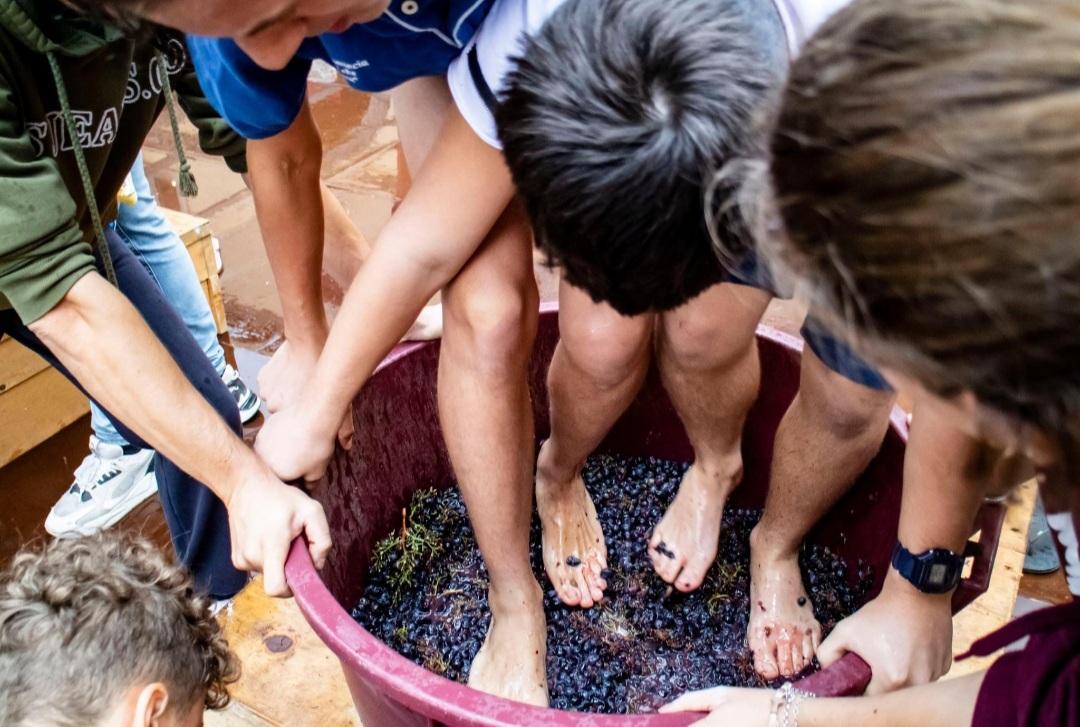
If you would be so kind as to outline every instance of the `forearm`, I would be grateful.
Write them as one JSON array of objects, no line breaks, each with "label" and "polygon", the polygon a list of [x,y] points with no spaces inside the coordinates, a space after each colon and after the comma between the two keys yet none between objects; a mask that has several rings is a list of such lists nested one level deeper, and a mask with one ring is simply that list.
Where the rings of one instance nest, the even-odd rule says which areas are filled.
[{"label": "forearm", "polygon": [[899,539],[911,552],[920,552],[932,548],[946,548],[955,552],[962,551],[971,532],[975,514],[982,500],[991,469],[977,464],[986,451],[980,443],[963,432],[952,427],[922,399],[916,402],[905,461],[903,494],[899,528]]},{"label": "forearm", "polygon": [[500,153],[480,141],[456,112],[448,120],[438,142],[401,205],[386,226],[345,297],[305,398],[317,413],[320,425],[335,429],[350,402],[377,365],[403,335],[432,295],[451,280],[476,252],[513,197],[513,185]]},{"label": "forearm", "polygon": [[318,420],[322,436],[331,437],[347,411],[348,405],[382,360],[403,336],[429,298],[449,280],[448,276],[426,268],[415,266],[384,249],[382,254],[374,252],[359,272],[344,299],[317,365],[314,380],[302,399],[311,404]]},{"label": "forearm", "polygon": [[292,345],[320,349],[327,335],[327,323],[323,304],[321,283],[324,231],[323,202],[321,180],[321,141],[306,103],[290,129],[270,138],[250,141],[248,145],[248,166],[258,221],[282,306],[285,335]]},{"label": "forearm", "polygon": [[971,724],[980,687],[985,676],[985,671],[968,676],[905,689],[873,697],[806,699],[800,702],[798,724],[802,727],[957,727]]},{"label": "forearm", "polygon": [[[229,428],[222,418],[193,387],[129,301],[97,274],[82,276],[60,304],[29,327],[99,403],[180,468],[212,489],[227,504],[235,485],[261,468],[256,456]],[[153,406],[147,405],[145,391],[155,391]]]},{"label": "forearm", "polygon": [[[905,458],[903,494],[897,539],[910,551],[917,554],[936,547],[959,553],[963,551],[973,526],[973,522],[987,485],[988,471],[976,463],[985,453],[983,446],[965,433],[948,425],[946,418],[935,411],[933,403],[921,398],[915,402],[910,435]],[[952,594],[930,595],[919,593],[891,568],[885,583],[886,590],[902,590],[918,597],[949,601]]]}]

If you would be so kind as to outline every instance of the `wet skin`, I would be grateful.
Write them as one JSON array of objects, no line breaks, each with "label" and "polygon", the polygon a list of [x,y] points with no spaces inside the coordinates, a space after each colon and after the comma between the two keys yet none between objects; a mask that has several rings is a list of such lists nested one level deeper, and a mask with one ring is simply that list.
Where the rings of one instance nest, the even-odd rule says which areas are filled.
[{"label": "wet skin", "polygon": [[755,545],[753,534],[751,540],[751,604],[747,634],[748,643],[754,655],[755,668],[762,677],[769,680],[798,673],[811,664],[821,639],[821,626],[815,617],[805,589],[797,552],[774,557],[766,548]]},{"label": "wet skin", "polygon": [[546,442],[541,449],[536,476],[536,497],[538,513],[543,529],[543,560],[548,577],[562,601],[567,604],[589,608],[602,600],[607,583],[603,575],[608,567],[606,541],[592,500],[589,495],[579,472],[568,485],[561,485],[550,479],[544,466]]},{"label": "wet skin", "polygon": [[675,499],[655,528],[649,542],[649,556],[658,575],[679,591],[690,592],[699,587],[716,556],[722,517],[727,497],[737,484],[738,478],[715,477],[707,473],[698,462],[687,470]]}]

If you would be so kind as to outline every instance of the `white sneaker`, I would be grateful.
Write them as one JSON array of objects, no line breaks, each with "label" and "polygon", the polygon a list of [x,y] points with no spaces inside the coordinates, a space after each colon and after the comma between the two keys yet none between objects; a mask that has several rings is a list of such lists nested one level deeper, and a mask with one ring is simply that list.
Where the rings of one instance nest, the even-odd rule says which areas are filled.
[{"label": "white sneaker", "polygon": [[247,385],[240,377],[239,373],[230,364],[226,364],[222,379],[233,396],[238,407],[242,423],[246,423],[255,417],[259,410],[261,403],[260,399]]},{"label": "white sneaker", "polygon": [[220,276],[224,270],[224,264],[221,252],[221,244],[219,238],[215,237],[211,237],[211,244],[214,255],[216,271]]},{"label": "white sneaker", "polygon": [[52,508],[45,522],[45,529],[55,537],[73,537],[91,535],[113,525],[144,500],[158,490],[153,468],[154,451],[142,449],[126,454],[122,446],[102,443],[96,436],[90,436],[90,453],[76,469],[74,483]]},{"label": "white sneaker", "polygon": [[420,342],[438,339],[442,336],[443,328],[443,312],[441,303],[435,303],[422,309],[414,323],[402,338],[402,341],[411,342]]}]

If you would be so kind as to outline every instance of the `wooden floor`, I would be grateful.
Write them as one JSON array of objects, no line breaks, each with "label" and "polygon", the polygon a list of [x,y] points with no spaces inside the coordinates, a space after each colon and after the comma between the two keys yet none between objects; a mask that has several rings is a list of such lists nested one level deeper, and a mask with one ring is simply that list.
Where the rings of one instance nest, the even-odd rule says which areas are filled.
[{"label": "wooden floor", "polygon": [[[974,641],[999,628],[1011,619],[1023,574],[1023,564],[1026,553],[1027,533],[1037,492],[1037,487],[1033,479],[1015,490],[1008,508],[988,591],[954,617],[953,654],[957,655],[966,652]],[[997,656],[973,658],[955,663],[946,678],[962,676],[987,668]]]}]

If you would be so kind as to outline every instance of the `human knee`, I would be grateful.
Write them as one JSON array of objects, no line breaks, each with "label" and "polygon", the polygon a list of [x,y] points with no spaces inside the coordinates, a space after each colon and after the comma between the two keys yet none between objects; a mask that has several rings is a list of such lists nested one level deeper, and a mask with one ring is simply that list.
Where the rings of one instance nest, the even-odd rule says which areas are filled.
[{"label": "human knee", "polygon": [[565,354],[575,369],[597,386],[603,389],[613,388],[637,374],[649,364],[652,339],[652,330],[649,324],[627,319],[625,324],[599,327],[590,327],[586,330],[568,330],[564,325],[561,341]]},{"label": "human knee", "polygon": [[532,348],[538,314],[536,292],[525,286],[520,287],[502,286],[497,288],[475,289],[466,294],[447,296],[444,301],[445,332],[444,337],[453,349],[469,356],[477,367],[493,369],[527,360]]},{"label": "human knee", "polygon": [[817,420],[818,425],[839,439],[848,440],[863,438],[875,439],[884,432],[895,396],[894,392],[867,387],[821,365],[809,377],[804,376],[799,400],[809,416]]},{"label": "human knee", "polygon": [[735,327],[725,325],[721,317],[702,315],[681,316],[675,321],[664,321],[659,338],[659,347],[665,364],[673,364],[683,369],[696,370],[707,370],[724,369],[742,360],[754,351],[754,332],[752,326]]}]

